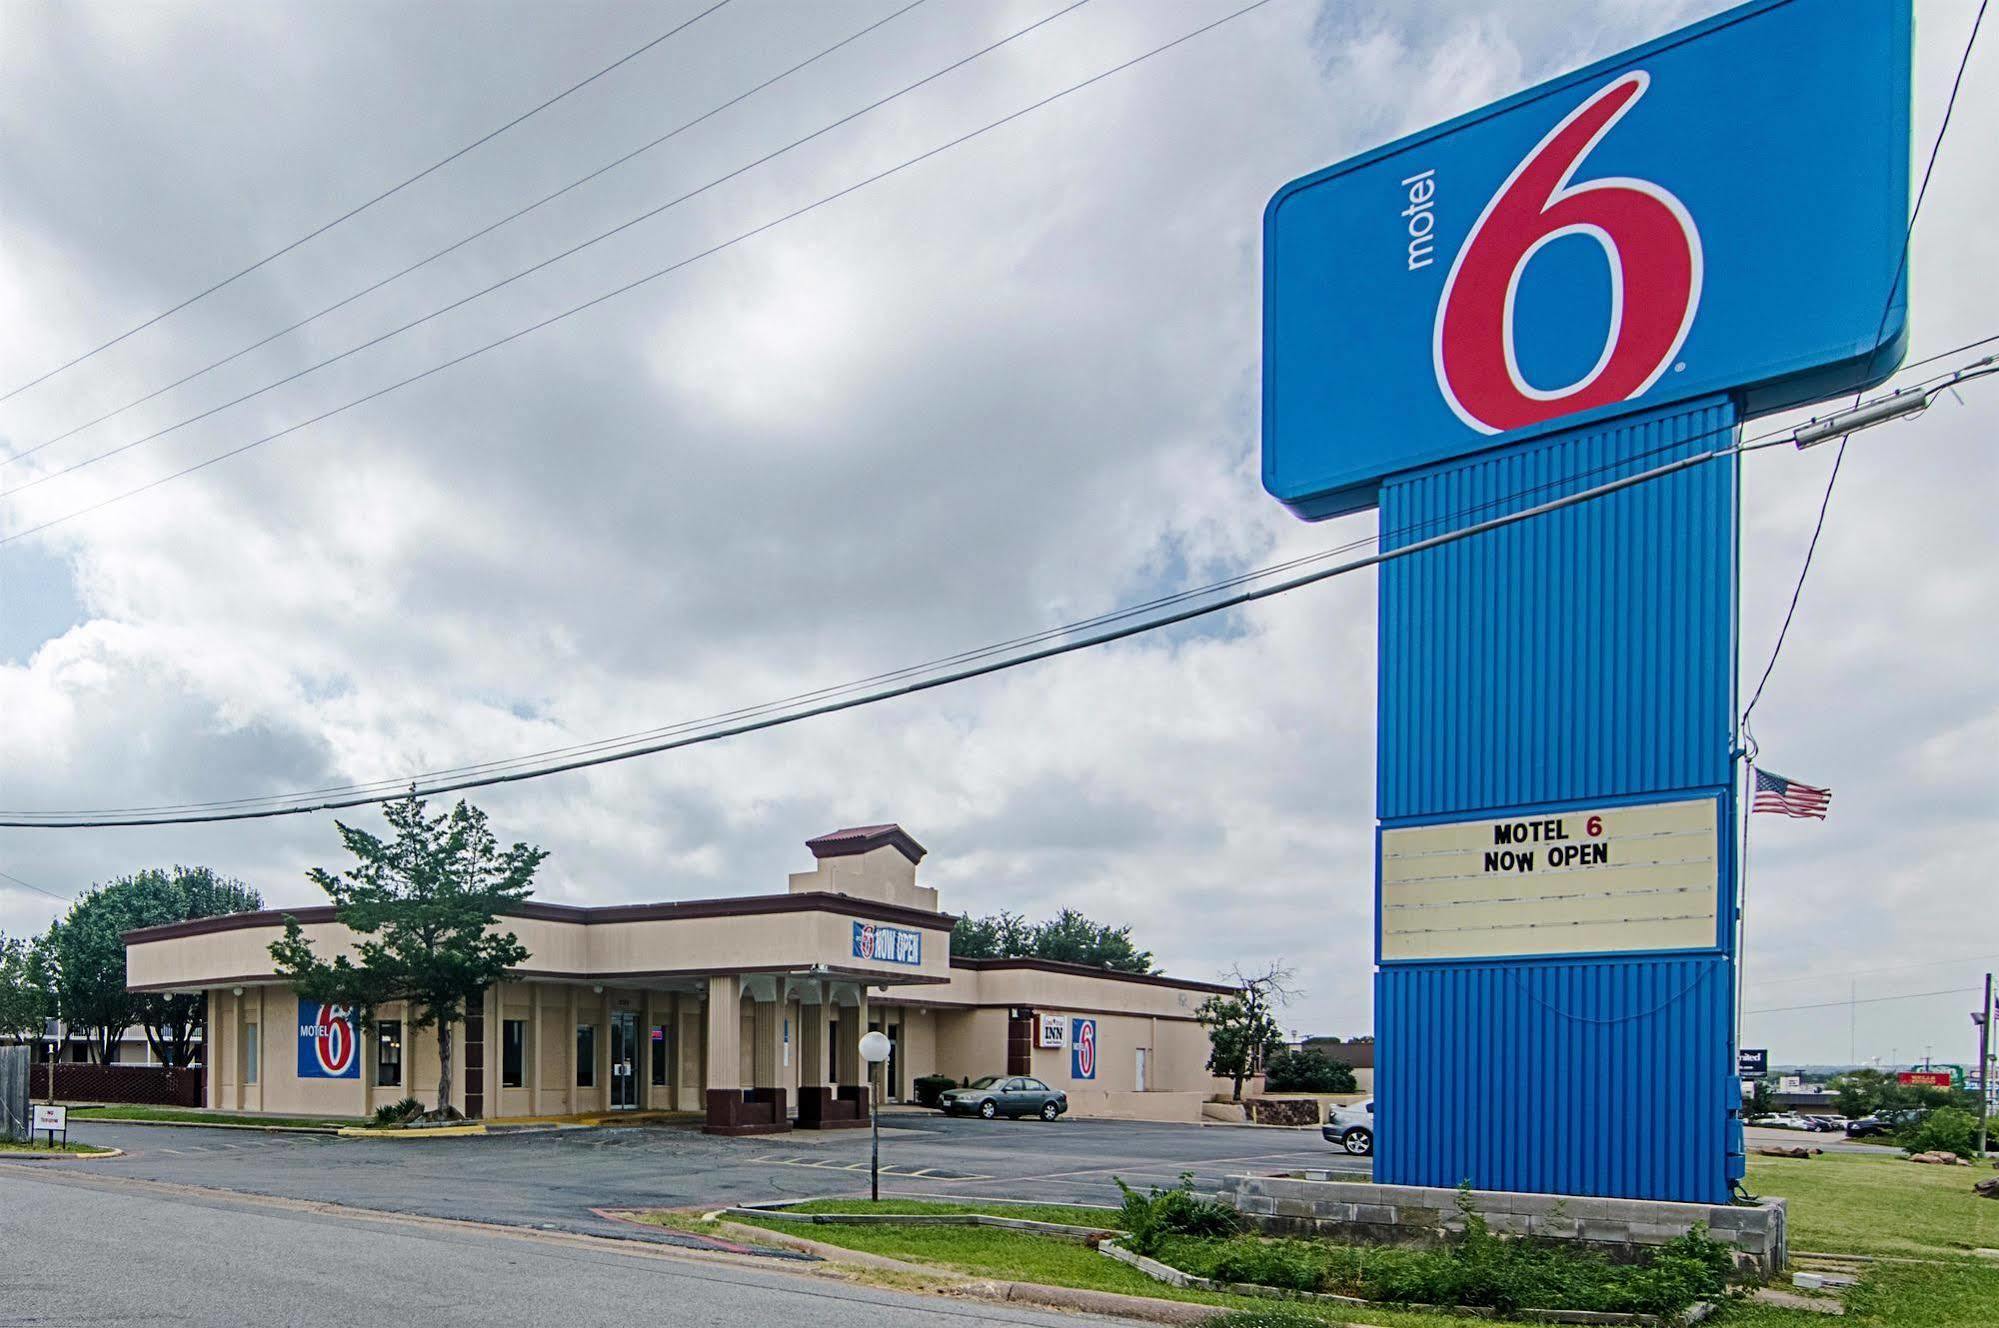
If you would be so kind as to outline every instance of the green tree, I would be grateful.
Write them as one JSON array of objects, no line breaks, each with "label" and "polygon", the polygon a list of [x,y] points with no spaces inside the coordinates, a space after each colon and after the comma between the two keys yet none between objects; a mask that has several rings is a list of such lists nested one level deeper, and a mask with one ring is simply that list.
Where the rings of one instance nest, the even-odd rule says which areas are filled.
[{"label": "green tree", "polygon": [[433,819],[425,815],[425,803],[412,794],[383,808],[394,837],[388,840],[336,821],[336,828],[356,864],[338,875],[316,867],[307,874],[334,902],[337,919],[355,936],[354,955],[338,954],[329,961],[315,953],[295,918],[287,915],[285,935],[269,947],[279,971],[303,997],[354,1009],[363,1028],[373,1025],[375,1011],[389,1002],[406,1002],[411,1028],[437,1027],[439,1067],[436,1114],[452,1115],[453,1027],[483,992],[529,955],[513,933],[495,929],[498,918],[514,911],[527,899],[546,850],[519,842],[501,851],[482,811],[462,801]]},{"label": "green tree", "polygon": [[1838,1110],[1849,1117],[1955,1106],[1975,1112],[1977,1107],[1976,1095],[1959,1089],[1901,1084],[1893,1073],[1867,1068],[1840,1075],[1830,1082]]},{"label": "green tree", "polygon": [[1767,1081],[1760,1079],[1754,1082],[1744,1105],[1744,1118],[1758,1117],[1772,1114],[1775,1109],[1774,1096]]},{"label": "green tree", "polygon": [[109,1063],[125,1033],[135,1024],[143,1025],[158,1057],[168,1065],[185,1065],[191,1057],[195,1033],[202,1025],[203,1003],[200,997],[129,993],[123,933],[136,928],[253,910],[262,906],[260,894],[242,882],[220,876],[207,867],[178,867],[150,869],[98,885],[85,892],[51,928],[43,944],[58,1012],[69,1028],[87,1033],[90,1056],[96,1064]]},{"label": "green tree", "polygon": [[1057,916],[1034,927],[1032,943],[1035,957],[1048,960],[1085,964],[1125,973],[1148,974],[1154,971],[1152,953],[1138,950],[1132,942],[1129,926],[1115,927],[1097,923],[1074,909],[1064,909]]},{"label": "green tree", "polygon": [[982,917],[960,917],[954,925],[950,941],[950,953],[955,957],[978,959],[1018,957],[1032,954],[1033,928],[1021,915],[1004,910]]},{"label": "green tree", "polygon": [[963,917],[954,926],[950,948],[954,957],[977,959],[1027,957],[1095,966],[1121,972],[1147,974],[1155,971],[1152,953],[1138,950],[1132,941],[1129,926],[1117,927],[1098,923],[1074,909],[1066,909],[1053,918],[1033,925],[1020,915],[1005,910],[982,917]]},{"label": "green tree", "polygon": [[1228,980],[1236,989],[1231,995],[1209,995],[1195,1014],[1210,1035],[1211,1049],[1206,1068],[1215,1076],[1233,1081],[1232,1101],[1241,1102],[1243,1083],[1281,1046],[1282,1030],[1274,1012],[1297,995],[1289,986],[1294,971],[1275,963],[1256,975],[1246,975],[1238,968],[1232,969]]},{"label": "green tree", "polygon": [[53,1014],[53,1002],[41,944],[38,940],[0,935],[0,1037],[19,1043],[31,1041],[41,1036],[45,1020]]}]

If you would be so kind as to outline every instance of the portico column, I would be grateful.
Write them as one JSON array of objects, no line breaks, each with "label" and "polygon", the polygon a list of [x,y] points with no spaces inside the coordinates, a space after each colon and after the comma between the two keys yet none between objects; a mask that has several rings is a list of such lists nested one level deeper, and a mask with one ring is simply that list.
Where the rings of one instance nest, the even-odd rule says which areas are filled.
[{"label": "portico column", "polygon": [[708,978],[706,1018],[705,1099],[707,1126],[711,1131],[734,1126],[739,1117],[738,1107],[742,1099],[740,1025],[740,981],[736,975],[717,975]]},{"label": "portico column", "polygon": [[827,1058],[830,1010],[823,993],[815,989],[811,994],[810,1003],[802,1004],[800,1026],[798,1033],[799,1081],[801,1092],[824,1087],[832,1081],[831,1067]]}]

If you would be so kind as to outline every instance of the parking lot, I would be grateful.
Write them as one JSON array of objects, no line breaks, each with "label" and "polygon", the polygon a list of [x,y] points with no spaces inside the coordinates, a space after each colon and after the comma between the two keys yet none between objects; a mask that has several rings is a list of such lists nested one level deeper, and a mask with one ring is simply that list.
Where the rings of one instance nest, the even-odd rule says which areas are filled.
[{"label": "parking lot", "polygon": [[[647,1125],[433,1140],[351,1140],[319,1135],[93,1122],[76,1127],[77,1140],[123,1149],[128,1156],[91,1165],[93,1175],[129,1177],[428,1216],[627,1235],[634,1229],[596,1217],[593,1208],[686,1206],[867,1192],[869,1143],[867,1131],[805,1132],[735,1139],[715,1138],[686,1127]],[[991,1122],[926,1115],[885,1115],[881,1132],[884,1193],[977,1196],[1105,1204],[1119,1201],[1115,1177],[1137,1186],[1174,1184],[1187,1171],[1204,1191],[1218,1188],[1237,1171],[1330,1167],[1364,1178],[1368,1159],[1348,1157],[1311,1131],[1090,1120]]]}]

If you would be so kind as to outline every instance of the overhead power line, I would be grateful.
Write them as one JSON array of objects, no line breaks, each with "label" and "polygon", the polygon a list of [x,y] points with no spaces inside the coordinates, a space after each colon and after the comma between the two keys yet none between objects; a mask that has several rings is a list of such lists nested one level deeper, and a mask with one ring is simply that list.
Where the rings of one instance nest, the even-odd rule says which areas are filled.
[{"label": "overhead power line", "polygon": [[[1226,578],[1102,614],[868,677],[652,729],[424,773],[416,778],[433,781],[491,771],[525,768],[559,758],[609,750],[828,698],[1072,635],[1261,580],[1384,541],[1400,541],[1438,532],[1465,520],[1630,467],[1684,444],[1672,442],[1521,488],[1426,519]],[[176,804],[71,809],[63,815],[111,817],[269,805],[370,792],[397,792],[410,786],[408,775],[276,794]],[[1964,368],[1933,375],[1914,386],[1937,392],[1978,371],[1987,361],[1978,361]],[[1757,446],[1789,440],[1797,430],[1776,429],[1745,441]],[[1914,364],[1934,363],[1939,355]],[[0,812],[0,816],[37,814]]]},{"label": "overhead power line", "polygon": [[[1877,344],[1906,277],[1912,239],[1947,133],[1989,0],[1981,0],[1966,40],[1941,121],[1932,144],[1899,251],[1898,261],[1878,323],[1874,340]],[[1740,727],[1752,752],[1756,743],[1749,722],[1770,680],[1782,652],[1820,541],[1845,454],[1846,438],[1840,439],[1806,550],[1780,628],[1762,674],[1741,716]],[[1857,390],[1853,405],[1858,407],[1863,393]]]},{"label": "overhead power line", "polygon": [[1985,964],[1999,959],[1999,954],[1981,954],[1937,958],[1906,964],[1851,970],[1843,969],[1837,973],[1757,980],[1747,985],[1757,987],[1808,983],[1847,982],[1854,978],[1887,973],[1934,969],[1960,964]]},{"label": "overhead power line", "polygon": [[1064,6],[895,91],[877,99],[747,163],[479,289],[259,387],[99,453],[17,484],[11,492],[16,495],[149,443],[301,379],[430,322],[567,259],[751,171],[946,76],[1088,4],[1091,0],[1071,0]]},{"label": "overhead power line", "polygon": [[[694,730],[612,750],[520,768],[439,779],[415,778],[389,791],[296,802],[289,805],[116,817],[85,816],[68,813],[16,813],[0,818],[0,828],[99,828],[250,820],[339,810],[389,801],[405,794],[432,796],[533,779],[614,763],[795,723],[963,682],[1168,627],[1444,546],[1731,457],[1792,441],[1790,431],[1779,431],[1765,437],[1712,448],[1570,494],[1360,558],[1309,571],[1272,584],[1238,590],[1213,602],[1184,607],[1096,632],[898,682],[852,695]],[[1999,363],[1957,375],[1955,382],[1999,372]]]},{"label": "overhead power line", "polygon": [[1854,999],[1745,1010],[1745,1014],[1767,1014],[1829,1008],[1843,1008],[1853,1005],[1891,1002],[1968,994],[1976,994],[1977,989],[1967,988],[1948,990]]},{"label": "overhead power line", "polygon": [[42,888],[5,871],[0,871],[0,879],[9,882],[21,889],[45,896],[60,902],[69,903],[75,902],[73,898]]},{"label": "overhead power line", "polygon": [[733,0],[717,0],[683,22],[626,53],[600,69],[390,187],[191,296],[69,360],[1,394],[1,403],[62,373],[217,292],[389,198],[503,134],[648,51],[664,43]]},{"label": "overhead power line", "polygon": [[[1254,0],[1228,14],[925,151],[613,289],[359,397],[122,492],[1,538],[2,546],[139,495],[242,454],[435,375],[683,269],[902,172],[1199,37],[1268,4],[1271,0]],[[16,493],[29,486],[22,484],[9,492]],[[342,355],[366,348],[357,346]]]},{"label": "overhead power line", "polygon": [[621,167],[827,57],[928,2],[913,0],[905,5],[738,94],[532,202],[290,324],[116,408],[74,426],[0,461],[0,468],[11,465],[201,377],[349,305],[506,226],[587,183]]}]

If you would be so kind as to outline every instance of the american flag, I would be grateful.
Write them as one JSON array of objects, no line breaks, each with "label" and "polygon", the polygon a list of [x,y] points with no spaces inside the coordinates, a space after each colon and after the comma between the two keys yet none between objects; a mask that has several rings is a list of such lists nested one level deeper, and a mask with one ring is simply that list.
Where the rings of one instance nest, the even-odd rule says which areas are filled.
[{"label": "american flag", "polygon": [[1831,798],[1831,790],[1789,780],[1773,772],[1759,768],[1755,772],[1755,786],[1751,811],[1777,813],[1791,817],[1825,819]]}]

